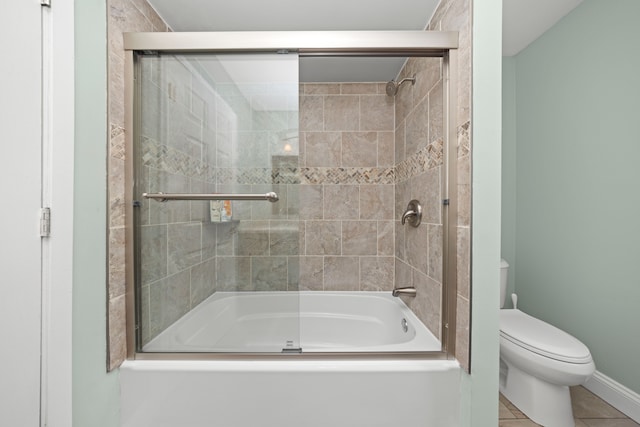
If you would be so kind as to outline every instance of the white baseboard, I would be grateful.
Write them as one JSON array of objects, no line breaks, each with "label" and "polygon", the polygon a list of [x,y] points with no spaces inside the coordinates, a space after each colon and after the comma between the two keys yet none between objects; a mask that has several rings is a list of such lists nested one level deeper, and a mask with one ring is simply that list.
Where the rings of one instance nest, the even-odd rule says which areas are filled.
[{"label": "white baseboard", "polygon": [[596,371],[592,377],[583,386],[635,421],[640,423],[640,395],[617,382],[598,371]]}]

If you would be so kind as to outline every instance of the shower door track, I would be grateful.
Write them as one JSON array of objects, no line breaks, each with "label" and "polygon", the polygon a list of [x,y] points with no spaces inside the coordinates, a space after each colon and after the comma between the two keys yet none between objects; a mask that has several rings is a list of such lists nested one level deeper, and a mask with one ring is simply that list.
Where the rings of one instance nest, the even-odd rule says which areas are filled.
[{"label": "shower door track", "polygon": [[457,155],[457,144],[458,38],[458,31],[252,31],[246,32],[180,32],[124,33],[125,65],[125,129],[134,129],[134,52],[193,53],[227,53],[296,52],[299,56],[350,57],[443,57],[444,101],[444,179],[442,183],[443,234],[442,321],[441,333],[442,351],[406,353],[304,353],[298,352],[264,353],[144,353],[136,351],[135,279],[133,238],[134,234],[133,208],[134,204],[133,185],[133,150],[134,132],[126,132],[125,207],[126,249],[125,247],[127,355],[128,359],[185,359],[189,360],[216,359],[250,360],[301,357],[310,359],[331,357],[341,359],[360,358],[387,359],[391,358],[424,359],[455,359],[457,279]]},{"label": "shower door track", "polygon": [[442,57],[458,47],[458,32],[424,31],[273,31],[264,32],[177,32],[155,33],[124,33],[124,45],[126,51],[158,51],[176,53],[214,52],[218,53],[265,52],[290,51],[297,52],[301,56],[405,56]]}]

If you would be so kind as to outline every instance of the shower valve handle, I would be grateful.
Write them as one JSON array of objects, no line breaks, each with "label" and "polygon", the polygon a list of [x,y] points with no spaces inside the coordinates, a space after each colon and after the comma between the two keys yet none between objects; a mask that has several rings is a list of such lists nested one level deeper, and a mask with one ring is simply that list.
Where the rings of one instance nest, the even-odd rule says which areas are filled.
[{"label": "shower valve handle", "polygon": [[403,226],[407,221],[412,227],[417,227],[421,224],[422,211],[422,207],[419,202],[419,201],[414,199],[410,201],[405,211],[402,216],[401,221]]}]

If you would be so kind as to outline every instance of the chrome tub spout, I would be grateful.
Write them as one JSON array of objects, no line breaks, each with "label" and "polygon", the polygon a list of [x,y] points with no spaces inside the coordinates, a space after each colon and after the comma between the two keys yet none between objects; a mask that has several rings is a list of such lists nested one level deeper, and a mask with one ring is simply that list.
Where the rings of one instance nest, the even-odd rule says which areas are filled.
[{"label": "chrome tub spout", "polygon": [[392,294],[395,298],[401,295],[405,295],[407,296],[414,297],[417,295],[417,291],[415,287],[405,287],[401,288],[397,288],[393,289]]}]

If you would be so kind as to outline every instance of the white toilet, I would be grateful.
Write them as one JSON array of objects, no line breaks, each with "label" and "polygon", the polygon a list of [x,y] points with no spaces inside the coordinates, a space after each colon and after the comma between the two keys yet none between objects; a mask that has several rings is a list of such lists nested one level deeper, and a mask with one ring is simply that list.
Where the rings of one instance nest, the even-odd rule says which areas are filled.
[{"label": "white toilet", "polygon": [[[588,348],[576,338],[553,326],[514,308],[500,310],[500,392],[533,421],[546,427],[575,427],[572,411],[569,386],[582,384],[591,377],[595,370],[595,365]],[[506,294],[508,265],[503,259],[501,263],[500,304],[503,308]]]}]

